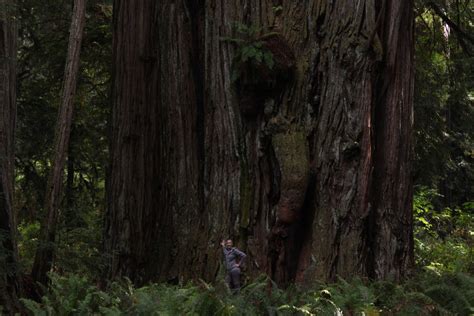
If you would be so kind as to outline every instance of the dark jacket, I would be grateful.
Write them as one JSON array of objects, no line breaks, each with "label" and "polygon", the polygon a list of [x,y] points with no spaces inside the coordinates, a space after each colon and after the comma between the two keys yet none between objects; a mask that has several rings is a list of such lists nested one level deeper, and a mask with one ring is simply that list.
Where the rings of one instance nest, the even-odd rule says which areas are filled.
[{"label": "dark jacket", "polygon": [[230,271],[237,267],[237,262],[241,265],[243,264],[245,257],[246,259],[246,254],[234,247],[230,249],[223,247],[224,256],[225,260],[225,264],[227,271]]}]

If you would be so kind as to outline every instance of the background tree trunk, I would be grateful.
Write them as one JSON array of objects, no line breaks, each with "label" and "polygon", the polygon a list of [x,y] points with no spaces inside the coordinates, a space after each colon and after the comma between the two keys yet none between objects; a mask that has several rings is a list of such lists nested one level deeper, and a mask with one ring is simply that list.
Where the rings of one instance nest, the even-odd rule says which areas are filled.
[{"label": "background tree trunk", "polygon": [[17,299],[20,291],[20,287],[17,264],[18,260],[16,240],[16,219],[13,207],[14,156],[14,131],[16,115],[16,62],[17,40],[17,26],[15,22],[16,1],[0,0],[0,305],[5,308],[4,312],[13,314],[19,305]]},{"label": "background tree trunk", "polygon": [[63,92],[56,131],[54,153],[54,157],[49,177],[45,200],[45,206],[46,216],[42,224],[41,231],[41,239],[36,253],[32,271],[32,276],[35,281],[45,284],[48,280],[47,275],[51,268],[54,255],[56,227],[62,196],[63,176],[70,136],[74,107],[74,100],[76,89],[76,85],[80,59],[80,52],[85,22],[85,14],[86,0],[75,0],[71,24],[67,59],[65,68]]},{"label": "background tree trunk", "polygon": [[[106,247],[111,259],[110,273],[112,277],[126,275],[138,282],[154,279],[169,280],[198,277],[213,279],[217,274],[221,257],[220,239],[230,237],[250,256],[246,267],[251,273],[266,272],[280,283],[317,277],[328,280],[338,275],[345,277],[356,275],[398,279],[406,274],[412,259],[411,184],[410,180],[413,34],[411,2],[379,1],[270,1],[266,0],[216,1],[138,1],[133,3],[117,0],[115,4],[114,49],[114,80],[111,165],[106,222]],[[238,82],[231,81],[236,47],[222,37],[243,37],[233,29],[234,24],[262,27],[253,41],[261,41],[274,54],[275,72],[259,82],[251,78],[252,69],[244,69]],[[265,68],[256,70],[265,77]]]}]

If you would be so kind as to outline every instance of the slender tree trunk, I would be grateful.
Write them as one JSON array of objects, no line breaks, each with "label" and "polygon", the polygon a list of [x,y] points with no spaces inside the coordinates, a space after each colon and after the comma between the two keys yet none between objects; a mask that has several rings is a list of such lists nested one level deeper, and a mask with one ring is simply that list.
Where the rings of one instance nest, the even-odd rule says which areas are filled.
[{"label": "slender tree trunk", "polygon": [[[111,164],[106,222],[106,247],[111,259],[110,276],[127,275],[137,282],[153,279],[216,278],[221,256],[220,239],[230,237],[250,256],[246,267],[250,273],[266,272],[280,283],[308,280],[316,277],[327,280],[355,275],[398,279],[406,275],[412,261],[411,186],[410,174],[413,76],[412,3],[408,1],[271,1],[265,0],[205,1],[160,1],[143,0],[131,3],[117,0],[115,6],[114,46],[115,60]],[[221,38],[245,36],[234,31],[234,24],[262,27],[254,40],[263,42],[275,61],[275,70],[243,68],[238,82],[231,81],[236,46]]]},{"label": "slender tree trunk", "polygon": [[45,204],[46,216],[41,226],[40,244],[36,253],[32,273],[34,280],[43,284],[47,282],[47,273],[51,268],[54,256],[56,225],[60,207],[62,194],[63,178],[64,166],[66,161],[74,108],[74,99],[76,91],[76,84],[79,67],[80,57],[80,52],[85,22],[85,14],[86,0],[75,0],[70,31],[68,52],[65,70],[63,92],[61,106],[59,110],[55,141],[54,156],[48,182],[48,186],[46,191]]},{"label": "slender tree trunk", "polygon": [[18,260],[16,240],[16,221],[13,207],[14,155],[14,131],[16,116],[16,61],[17,27],[15,21],[16,1],[0,0],[0,305],[5,308],[4,312],[13,314],[19,305],[17,300],[20,290],[18,270]]}]

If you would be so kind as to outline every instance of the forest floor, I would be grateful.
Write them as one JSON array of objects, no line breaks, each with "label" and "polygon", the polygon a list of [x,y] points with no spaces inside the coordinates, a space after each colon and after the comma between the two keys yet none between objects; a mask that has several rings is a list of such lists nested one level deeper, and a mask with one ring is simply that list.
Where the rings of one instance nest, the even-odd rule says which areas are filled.
[{"label": "forest floor", "polygon": [[84,277],[76,275],[65,276],[51,275],[53,282],[51,287],[40,303],[25,299],[21,301],[33,315],[472,315],[474,311],[474,278],[466,273],[439,273],[427,269],[402,284],[397,284],[390,282],[371,282],[355,279],[349,282],[342,279],[333,284],[313,284],[306,287],[292,286],[285,290],[279,289],[271,280],[263,276],[244,286],[239,294],[232,295],[222,279],[213,285],[201,282],[177,286],[162,284],[151,284],[137,289],[127,280],[111,283],[106,291],[101,291]]}]

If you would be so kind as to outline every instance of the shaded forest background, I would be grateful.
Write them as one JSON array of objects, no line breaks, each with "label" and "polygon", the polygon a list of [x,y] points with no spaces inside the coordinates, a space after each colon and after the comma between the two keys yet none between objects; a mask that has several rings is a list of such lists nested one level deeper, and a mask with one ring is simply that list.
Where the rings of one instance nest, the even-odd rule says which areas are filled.
[{"label": "shaded forest background", "polygon": [[[469,1],[431,1],[417,0],[415,4],[415,83],[414,108],[415,112],[413,177],[414,185],[414,231],[416,270],[428,269],[437,273],[474,272],[474,78],[473,4]],[[111,109],[112,41],[112,27],[113,10],[111,1],[88,1],[75,104],[75,109],[64,179],[64,197],[61,202],[55,245],[57,250],[52,269],[59,275],[81,275],[95,281],[102,280],[110,259],[103,252],[103,243],[107,170],[109,162],[109,146]],[[18,241],[20,272],[27,274],[31,271],[39,238],[41,221],[45,214],[44,207],[48,175],[53,155],[53,142],[63,79],[72,8],[72,1],[44,0],[20,0],[17,7],[19,27],[17,73],[17,114],[15,160],[15,189],[14,202],[18,225]]]}]

